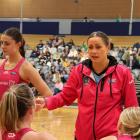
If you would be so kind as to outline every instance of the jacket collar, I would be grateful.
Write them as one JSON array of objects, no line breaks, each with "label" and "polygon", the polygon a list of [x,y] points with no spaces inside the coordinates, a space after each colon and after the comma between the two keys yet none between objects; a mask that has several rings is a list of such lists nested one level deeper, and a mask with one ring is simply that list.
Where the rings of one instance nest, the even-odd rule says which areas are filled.
[{"label": "jacket collar", "polygon": [[[116,68],[117,64],[118,64],[116,59],[112,56],[109,55],[108,57],[109,61],[109,64],[106,70],[105,70],[102,72],[106,74],[104,76],[111,74]],[[90,76],[90,78],[92,74],[91,74],[93,70],[92,65],[92,61],[89,59],[87,59],[82,62],[83,66],[83,70],[82,73],[87,76]]]}]

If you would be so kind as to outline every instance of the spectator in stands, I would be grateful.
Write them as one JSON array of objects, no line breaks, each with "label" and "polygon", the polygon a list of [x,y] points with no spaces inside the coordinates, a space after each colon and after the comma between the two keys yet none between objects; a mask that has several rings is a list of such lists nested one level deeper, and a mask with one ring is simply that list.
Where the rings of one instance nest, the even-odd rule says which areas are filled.
[{"label": "spectator in stands", "polygon": [[6,59],[3,59],[0,63],[0,100],[6,90],[12,85],[25,82],[26,83],[32,83],[35,88],[39,91],[41,95],[48,96],[52,95],[52,93],[48,86],[46,84],[42,79],[37,71],[32,65],[32,64],[27,61],[24,57],[23,55],[24,53],[23,44],[23,40],[22,36],[17,28],[10,28],[8,29],[2,33],[0,41],[1,41],[1,47],[3,52],[6,57]]},{"label": "spectator in stands", "polygon": [[40,40],[36,47],[38,49],[36,50],[40,52],[41,55],[43,52],[43,50],[45,45],[42,40]]},{"label": "spectator in stands", "polygon": [[69,42],[65,43],[65,46],[68,46],[69,50],[70,48],[71,50],[72,46],[75,46],[75,44],[72,38],[71,40],[70,38]]},{"label": "spectator in stands", "polygon": [[40,22],[40,17],[37,17],[36,20],[38,22]]},{"label": "spectator in stands", "polygon": [[88,22],[88,17],[84,17],[84,22]]},{"label": "spectator in stands", "polygon": [[88,47],[87,46],[86,42],[84,40],[80,48],[80,49],[86,52],[87,52]]},{"label": "spectator in stands", "polygon": [[121,22],[121,16],[119,14],[116,19],[116,22]]},{"label": "spectator in stands", "polygon": [[136,42],[133,46],[133,48],[135,48],[139,49],[140,47],[140,42]]},{"label": "spectator in stands", "polygon": [[133,65],[132,63],[132,69],[139,69],[140,71],[140,65],[139,61],[140,63],[139,57],[135,54],[133,54],[133,63],[132,61]]},{"label": "spectator in stands", "polygon": [[36,50],[38,49],[36,47],[32,52],[30,57],[33,58],[35,58],[39,56],[40,55],[40,51]]},{"label": "spectator in stands", "polygon": [[39,140],[56,140],[55,138],[46,132],[43,132],[39,133],[31,129],[31,123],[33,119],[35,111],[36,108],[34,95],[32,91],[28,86],[27,84],[16,84],[18,85],[11,86],[9,90],[6,92],[1,101],[0,106],[0,128],[2,135],[2,140],[32,140],[30,139]]},{"label": "spectator in stands", "polygon": [[56,72],[55,76],[55,80],[54,91],[54,95],[55,95],[61,91],[62,91],[63,87],[63,83],[62,83],[60,74],[57,72]]},{"label": "spectator in stands", "polygon": [[119,60],[121,60],[125,50],[121,48],[119,48],[118,54]]},{"label": "spectator in stands", "polygon": [[66,82],[68,78],[68,74],[66,70],[67,69],[63,69],[61,73],[61,80],[63,84],[66,83]]},{"label": "spectator in stands", "polygon": [[135,79],[140,80],[140,55],[136,54],[133,54],[132,67],[132,71],[134,75]]},{"label": "spectator in stands", "polygon": [[42,48],[44,44],[42,40],[40,40],[37,46],[38,49]]},{"label": "spectator in stands", "polygon": [[123,65],[117,63],[117,60],[112,56],[108,56],[110,45],[110,40],[106,34],[102,32],[98,31],[99,32],[93,32],[89,37],[87,41],[88,47],[88,52],[89,58],[77,65],[72,69],[68,79],[62,91],[58,94],[52,97],[45,98],[41,98],[35,101],[38,103],[44,105],[50,110],[67,105],[73,104],[74,100],[78,98],[78,115],[76,123],[75,140],[98,140],[106,136],[111,136],[109,135],[116,136],[117,134],[117,124],[121,111],[125,108],[133,106],[138,106],[134,81],[131,74],[129,69]]},{"label": "spectator in stands", "polygon": [[129,52],[130,48],[127,48],[127,49],[124,53],[122,57],[122,59],[123,63],[127,66],[129,66],[130,62],[130,50]]},{"label": "spectator in stands", "polygon": [[63,58],[62,64],[64,68],[67,67],[69,67],[70,63],[66,57],[64,60]]}]

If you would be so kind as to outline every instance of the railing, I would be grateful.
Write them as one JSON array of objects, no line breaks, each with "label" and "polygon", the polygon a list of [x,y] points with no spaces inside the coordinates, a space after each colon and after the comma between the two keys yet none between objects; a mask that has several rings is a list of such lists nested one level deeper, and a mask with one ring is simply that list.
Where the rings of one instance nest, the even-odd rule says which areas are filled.
[{"label": "railing", "polygon": [[135,83],[137,96],[138,98],[139,106],[140,104],[140,79],[138,82],[138,79]]}]

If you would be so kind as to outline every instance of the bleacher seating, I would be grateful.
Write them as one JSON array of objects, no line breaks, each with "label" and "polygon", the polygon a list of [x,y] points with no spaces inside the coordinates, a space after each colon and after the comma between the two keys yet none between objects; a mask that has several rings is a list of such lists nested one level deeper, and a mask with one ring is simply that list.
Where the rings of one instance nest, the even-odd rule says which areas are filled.
[{"label": "bleacher seating", "polygon": [[[120,36],[110,36],[112,42],[113,42],[115,46],[122,47],[132,47],[134,43],[136,43],[139,39],[140,41],[140,36],[122,36],[124,37]],[[28,45],[31,46],[32,49],[36,47],[36,44],[38,44],[39,40],[43,40],[44,41],[49,40],[49,38],[52,38],[52,35],[24,35],[24,37]],[[67,42],[71,39],[73,40],[76,45],[82,45],[82,43],[87,41],[88,36],[82,36],[66,35],[68,36],[63,36],[65,41],[66,42]],[[137,80],[136,83],[136,89],[139,102],[140,104],[140,81]],[[38,70],[40,69],[40,66],[38,64],[38,60],[35,59],[34,62],[35,65]],[[31,50],[29,50],[29,52],[27,54],[28,58],[30,56]],[[76,105],[77,105],[77,100],[73,103]],[[31,59],[30,61],[32,61]]]},{"label": "bleacher seating", "polygon": [[140,106],[140,81],[137,80],[135,83],[136,87],[136,91],[139,103]]},{"label": "bleacher seating", "polygon": [[140,81],[137,80],[135,83],[136,87],[137,94],[140,96]]},{"label": "bleacher seating", "polygon": [[[138,42],[140,40],[140,36],[110,36],[111,41],[113,42],[115,46],[124,47],[132,47],[134,43]],[[33,48],[37,45],[35,44],[38,44],[39,40],[47,40],[53,36],[51,35],[30,35],[24,34],[24,38],[29,46],[32,48]],[[88,36],[84,36],[80,35],[82,36],[70,35],[68,35],[64,37],[64,39],[66,42],[70,40],[71,39],[73,40],[76,45],[81,45],[82,43],[87,41]]]}]

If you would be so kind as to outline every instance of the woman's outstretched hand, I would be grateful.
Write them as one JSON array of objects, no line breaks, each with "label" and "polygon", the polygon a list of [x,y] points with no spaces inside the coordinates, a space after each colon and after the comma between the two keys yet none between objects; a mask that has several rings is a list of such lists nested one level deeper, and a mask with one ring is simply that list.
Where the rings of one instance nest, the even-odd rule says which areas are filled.
[{"label": "woman's outstretched hand", "polygon": [[35,100],[36,108],[36,112],[41,110],[41,109],[45,107],[46,102],[45,101],[46,99],[42,97],[37,97]]}]

